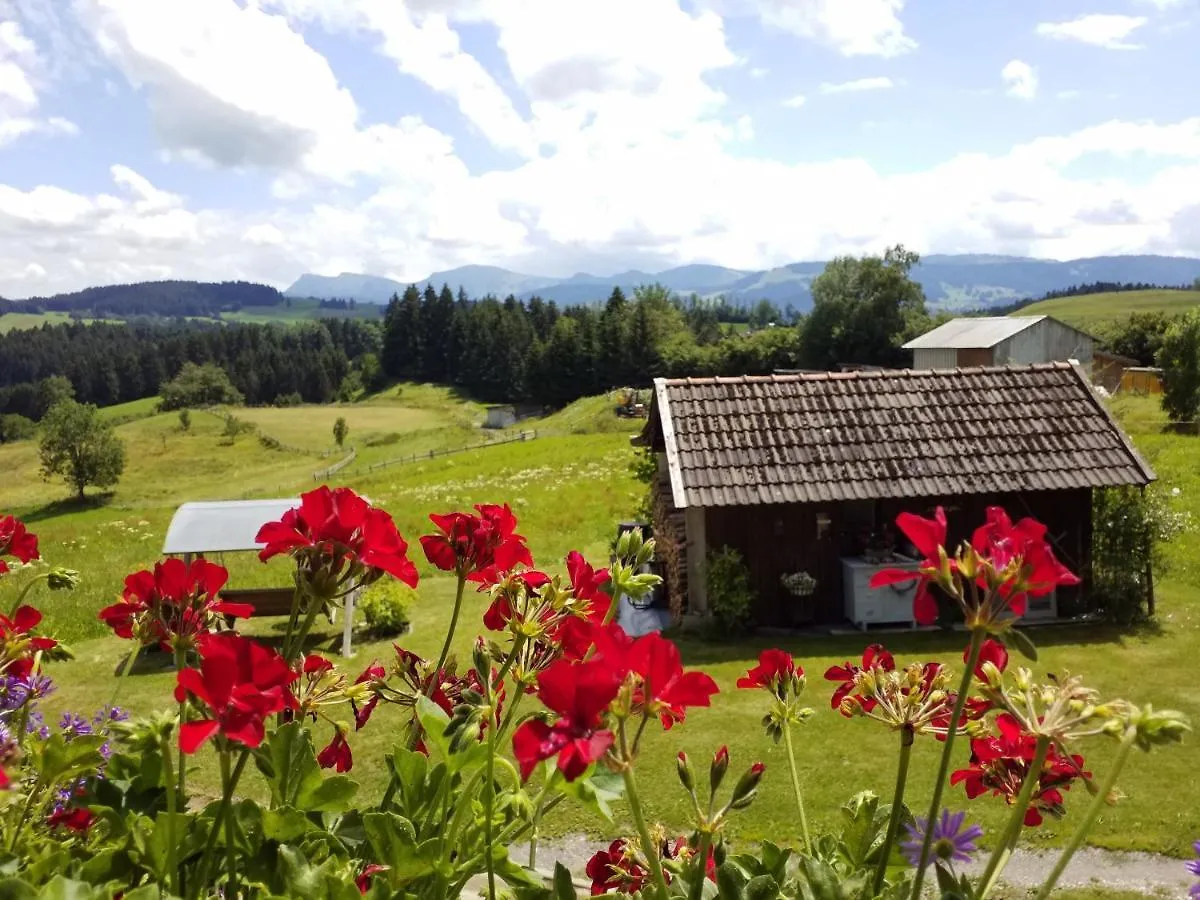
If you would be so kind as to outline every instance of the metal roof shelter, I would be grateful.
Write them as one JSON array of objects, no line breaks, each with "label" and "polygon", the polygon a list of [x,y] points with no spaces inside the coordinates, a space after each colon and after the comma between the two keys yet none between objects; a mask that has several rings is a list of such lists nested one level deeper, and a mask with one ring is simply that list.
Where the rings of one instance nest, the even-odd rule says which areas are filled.
[{"label": "metal roof shelter", "polygon": [[[299,498],[189,502],[178,507],[167,530],[162,552],[168,556],[183,556],[185,560],[211,553],[259,551],[263,545],[255,539],[259,530],[267,522],[276,521],[287,511],[300,505]],[[355,601],[359,592],[355,591],[345,598],[342,650],[344,656],[352,656],[352,635]],[[278,589],[291,595],[292,588]]]},{"label": "metal roof shelter", "polygon": [[278,520],[286,511],[299,505],[299,498],[184,503],[178,508],[169,525],[162,551],[165,555],[190,555],[218,552],[257,551],[263,546],[255,540],[258,530],[267,522]]},{"label": "metal roof shelter", "polygon": [[903,349],[929,349],[934,348],[957,349],[984,349],[993,347],[1000,343],[1048,318],[1044,315],[1019,317],[974,317],[956,318],[904,344]]}]

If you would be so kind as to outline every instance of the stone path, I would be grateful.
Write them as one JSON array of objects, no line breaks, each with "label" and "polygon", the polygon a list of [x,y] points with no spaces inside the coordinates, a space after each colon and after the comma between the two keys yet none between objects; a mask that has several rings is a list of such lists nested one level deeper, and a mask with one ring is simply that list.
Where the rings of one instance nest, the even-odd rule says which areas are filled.
[{"label": "stone path", "polygon": [[[1084,848],[1075,855],[1059,883],[1059,887],[1097,887],[1115,890],[1132,891],[1163,898],[1187,898],[1192,879],[1187,872],[1185,860],[1145,853],[1107,851],[1094,848]],[[538,869],[551,870],[556,860],[567,866],[577,878],[582,879],[586,861],[604,842],[581,835],[569,835],[542,842],[538,849]],[[1003,881],[1011,887],[1021,889],[1037,888],[1049,873],[1058,857],[1057,851],[1017,850],[1005,869]],[[511,848],[513,858],[524,863],[528,856],[528,844],[518,844]]]}]

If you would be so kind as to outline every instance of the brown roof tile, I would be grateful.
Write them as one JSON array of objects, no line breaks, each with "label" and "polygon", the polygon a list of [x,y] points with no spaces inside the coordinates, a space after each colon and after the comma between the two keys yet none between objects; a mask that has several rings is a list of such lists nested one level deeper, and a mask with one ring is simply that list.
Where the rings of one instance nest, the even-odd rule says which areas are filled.
[{"label": "brown roof tile", "polygon": [[973,368],[948,371],[881,371],[658,380],[653,415],[670,417],[670,428],[656,428],[653,416],[645,434],[670,435],[660,439],[685,495],[674,497],[677,506],[715,506],[965,494],[1011,490],[1052,490],[1150,482],[1155,476],[1105,409],[1080,371],[1066,362],[1021,367]]}]

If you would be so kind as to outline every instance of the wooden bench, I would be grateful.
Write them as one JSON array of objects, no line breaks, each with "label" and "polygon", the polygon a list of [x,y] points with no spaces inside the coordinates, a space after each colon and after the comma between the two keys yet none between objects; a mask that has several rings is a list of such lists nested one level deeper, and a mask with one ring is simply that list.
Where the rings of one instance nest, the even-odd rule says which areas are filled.
[{"label": "wooden bench", "polygon": [[[285,616],[290,614],[294,592],[293,588],[247,588],[245,589],[226,589],[221,592],[221,599],[233,603],[243,603],[254,607],[253,617],[270,616]],[[232,627],[235,619],[230,616],[225,616],[228,627]]]}]

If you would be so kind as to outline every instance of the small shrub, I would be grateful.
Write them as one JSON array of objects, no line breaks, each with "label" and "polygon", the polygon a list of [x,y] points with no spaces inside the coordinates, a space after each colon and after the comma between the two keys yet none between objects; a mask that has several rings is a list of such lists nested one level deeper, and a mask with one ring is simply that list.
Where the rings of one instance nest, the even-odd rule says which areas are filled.
[{"label": "small shrub", "polygon": [[222,432],[223,436],[231,440],[235,439],[242,434],[253,430],[255,425],[230,414],[225,420],[225,426]]},{"label": "small shrub", "polygon": [[343,447],[346,438],[349,430],[348,425],[344,417],[338,417],[333,425],[332,432],[335,442],[339,448]]},{"label": "small shrub", "polygon": [[176,377],[161,386],[160,408],[165,411],[189,407],[198,407],[218,405],[240,405],[245,398],[233,385],[227,372],[218,365],[211,363],[200,365],[190,362],[185,362]]},{"label": "small shrub", "polygon": [[266,449],[271,450],[282,450],[282,443],[276,438],[270,435],[264,434],[260,434],[258,437],[260,445]]},{"label": "small shrub", "polygon": [[292,392],[290,393],[277,395],[272,404],[277,408],[292,407],[302,405],[303,399],[299,392]]},{"label": "small shrub", "polygon": [[708,602],[712,615],[715,635],[727,639],[743,635],[749,630],[752,623],[752,606],[754,595],[750,582],[748,570],[740,554],[732,548],[725,547],[718,551],[710,552],[707,562],[706,577]]},{"label": "small shrub", "polygon": [[1165,573],[1169,562],[1164,546],[1191,525],[1188,515],[1174,510],[1159,489],[1151,487],[1144,492],[1130,486],[1096,490],[1093,509],[1092,597],[1094,607],[1112,621],[1123,625],[1146,619],[1148,615],[1147,603],[1150,589],[1146,576],[1148,565],[1158,577]]},{"label": "small shrub", "polygon": [[408,630],[410,624],[409,611],[409,603],[412,591],[399,582],[392,579],[382,579],[365,590],[357,605],[365,620],[368,632],[374,636],[383,637],[400,634]]},{"label": "small shrub", "polygon": [[0,415],[0,443],[6,443],[34,438],[36,432],[36,424],[26,416],[14,413]]},{"label": "small shrub", "polygon": [[1193,310],[1173,322],[1167,330],[1157,355],[1159,365],[1163,371],[1163,382],[1162,407],[1176,425],[1194,425],[1200,410],[1200,310]]},{"label": "small shrub", "polygon": [[184,408],[179,411],[179,422],[181,430],[185,432],[191,431],[190,430],[192,422],[189,409]]}]

